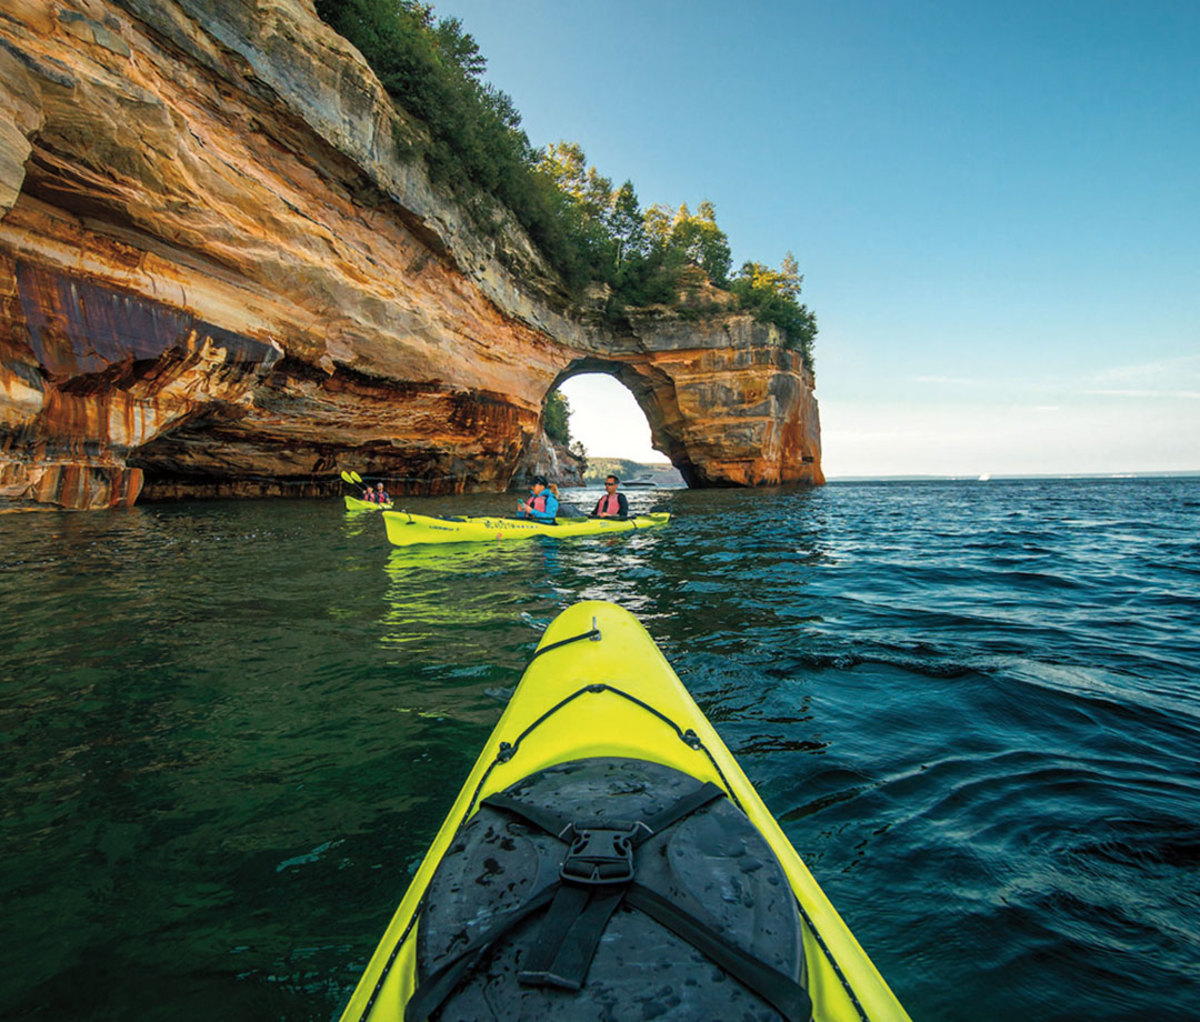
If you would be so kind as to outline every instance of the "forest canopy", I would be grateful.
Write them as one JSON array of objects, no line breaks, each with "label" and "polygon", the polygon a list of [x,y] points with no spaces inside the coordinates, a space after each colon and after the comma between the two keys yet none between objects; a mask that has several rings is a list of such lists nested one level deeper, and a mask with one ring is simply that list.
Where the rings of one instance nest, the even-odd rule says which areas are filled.
[{"label": "forest canopy", "polygon": [[407,157],[423,159],[432,178],[453,189],[482,229],[495,229],[497,205],[507,207],[576,295],[595,282],[609,286],[608,315],[618,319],[627,308],[663,304],[699,316],[712,307],[689,300],[686,282],[699,269],[715,287],[735,295],[739,308],[779,328],[787,347],[798,349],[811,368],[817,318],[800,300],[802,277],[790,251],[778,271],[756,262],[747,262],[731,277],[732,252],[710,201],[701,202],[693,214],[686,205],[642,207],[631,180],[617,185],[588,164],[582,147],[569,141],[534,149],[522,128],[519,113],[507,95],[482,79],[487,61],[458,18],[435,18],[433,5],[419,0],[315,0],[320,17],[361,51],[396,104],[425,124],[431,140],[421,147],[398,146]]}]

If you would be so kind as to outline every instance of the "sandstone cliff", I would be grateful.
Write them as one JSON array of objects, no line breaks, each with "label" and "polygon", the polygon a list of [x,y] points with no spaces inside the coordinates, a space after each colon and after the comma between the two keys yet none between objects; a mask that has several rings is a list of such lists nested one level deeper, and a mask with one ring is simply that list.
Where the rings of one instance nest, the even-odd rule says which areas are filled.
[{"label": "sandstone cliff", "polygon": [[811,376],[768,328],[731,313],[694,321],[647,309],[616,330],[573,306],[530,243],[512,224],[485,238],[404,153],[421,128],[396,110],[356,50],[321,24],[307,0],[1,0],[0,31],[0,506],[105,507],[160,496],[333,493],[343,466],[386,478],[393,493],[501,489],[540,456],[542,403],[553,386],[582,371],[611,372],[630,388],[648,417],[654,442],[695,486],[820,482],[819,426]]}]

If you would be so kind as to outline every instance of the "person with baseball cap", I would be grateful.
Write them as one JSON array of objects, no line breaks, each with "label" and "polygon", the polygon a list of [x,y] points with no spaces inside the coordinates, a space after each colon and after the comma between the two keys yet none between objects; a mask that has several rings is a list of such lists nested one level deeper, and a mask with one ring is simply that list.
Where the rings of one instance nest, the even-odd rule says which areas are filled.
[{"label": "person with baseball cap", "polygon": [[532,480],[530,494],[527,500],[518,502],[518,517],[551,524],[555,521],[559,503],[557,486],[549,483],[544,475],[535,475]]}]

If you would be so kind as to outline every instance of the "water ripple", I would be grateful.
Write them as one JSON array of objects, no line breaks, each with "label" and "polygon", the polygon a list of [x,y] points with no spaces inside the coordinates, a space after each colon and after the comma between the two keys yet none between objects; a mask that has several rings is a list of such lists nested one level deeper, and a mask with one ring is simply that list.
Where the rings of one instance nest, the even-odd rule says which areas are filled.
[{"label": "water ripple", "polygon": [[[378,517],[345,515],[330,502],[187,503],[91,515],[5,516],[0,541],[0,731],[4,738],[1,890],[7,910],[0,1008],[5,1017],[133,1018],[151,1001],[172,1019],[208,1018],[215,1002],[230,1020],[334,1018],[544,628],[560,609],[582,598],[612,599],[638,614],[728,743],[840,911],[915,1018],[1190,1019],[1200,1014],[1200,765],[1200,528],[1200,482],[1125,480],[832,485],[816,491],[632,492],[634,510],[661,507],[675,513],[669,529],[586,541],[435,550],[389,548]],[[499,497],[411,501],[414,511],[492,512]]]}]

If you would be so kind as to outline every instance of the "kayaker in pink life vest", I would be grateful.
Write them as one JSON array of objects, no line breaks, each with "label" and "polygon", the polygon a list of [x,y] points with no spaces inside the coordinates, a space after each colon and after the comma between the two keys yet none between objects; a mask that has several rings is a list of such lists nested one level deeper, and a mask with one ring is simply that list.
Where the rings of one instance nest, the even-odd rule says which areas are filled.
[{"label": "kayaker in pink life vest", "polygon": [[391,499],[390,497],[384,488],[384,484],[381,482],[377,484],[376,492],[374,498],[375,502],[381,505],[389,503]]},{"label": "kayaker in pink life vest", "polygon": [[614,475],[609,475],[605,481],[605,494],[599,498],[591,517],[625,519],[628,514],[628,507],[625,495],[618,492],[619,478]]},{"label": "kayaker in pink life vest", "polygon": [[533,477],[529,499],[518,503],[517,517],[524,518],[546,523],[553,523],[558,510],[557,486],[550,484],[544,476],[539,475]]}]

